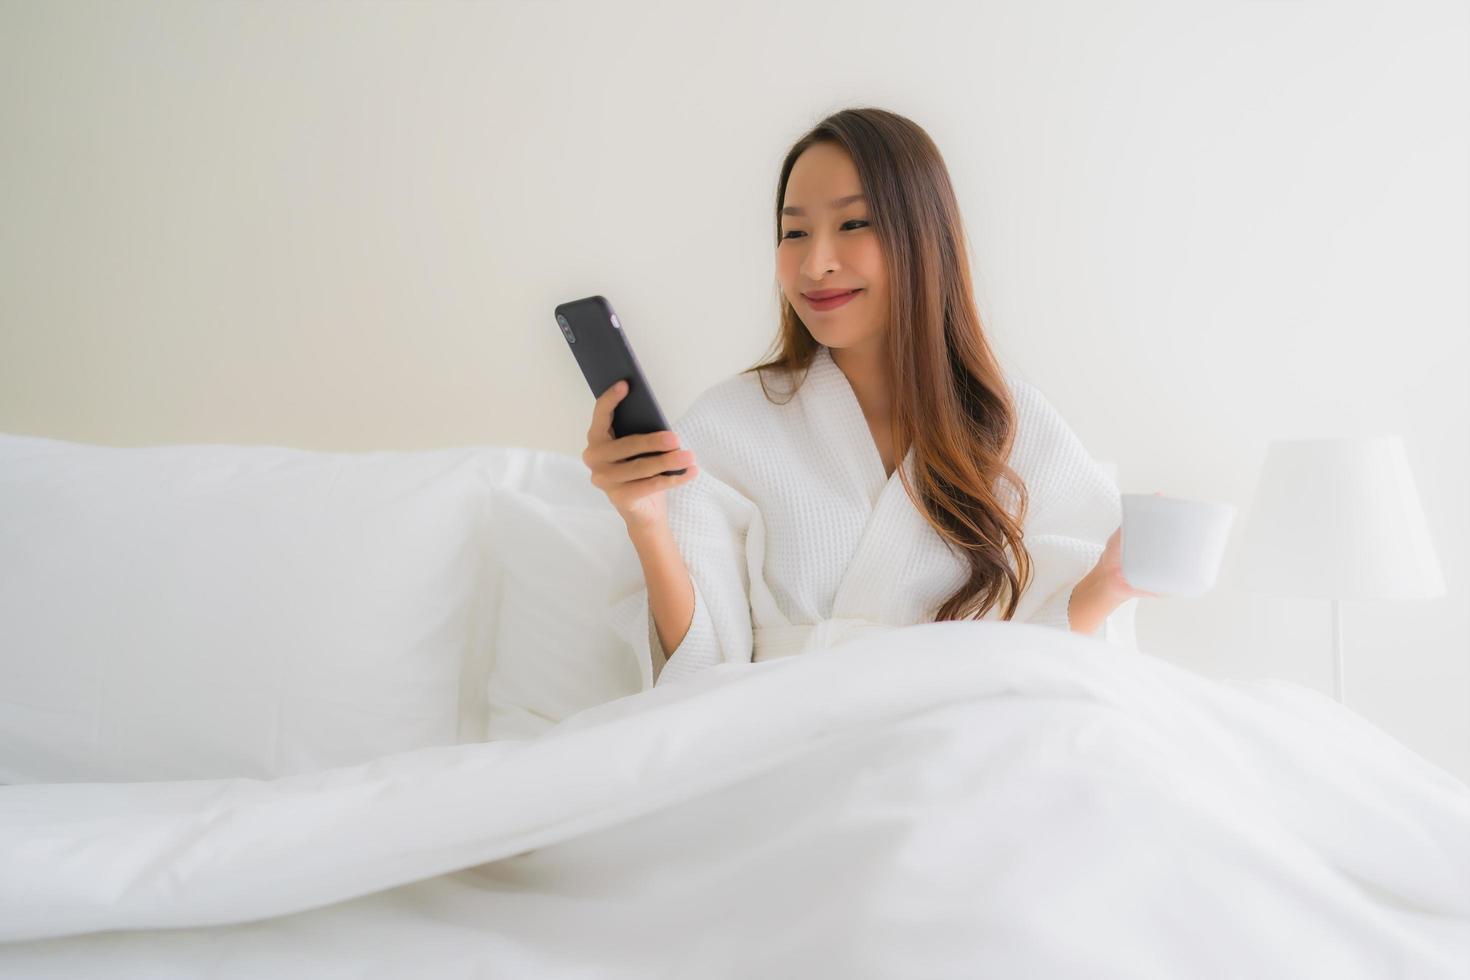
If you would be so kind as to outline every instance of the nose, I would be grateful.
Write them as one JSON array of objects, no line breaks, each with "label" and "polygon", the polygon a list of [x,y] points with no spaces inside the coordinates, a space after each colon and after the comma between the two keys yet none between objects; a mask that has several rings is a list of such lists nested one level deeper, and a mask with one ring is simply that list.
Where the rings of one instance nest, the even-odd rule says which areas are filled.
[{"label": "nose", "polygon": [[826,233],[813,231],[810,235],[811,246],[802,262],[800,270],[802,274],[809,282],[820,282],[827,274],[840,270],[840,265],[834,243]]}]

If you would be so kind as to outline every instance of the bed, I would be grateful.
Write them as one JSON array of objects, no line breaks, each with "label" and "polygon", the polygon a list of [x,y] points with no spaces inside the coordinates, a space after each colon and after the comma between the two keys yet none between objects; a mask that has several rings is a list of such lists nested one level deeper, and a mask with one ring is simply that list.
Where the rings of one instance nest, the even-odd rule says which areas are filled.
[{"label": "bed", "polygon": [[348,455],[259,446],[101,447],[14,435],[0,438],[0,977],[661,977],[1450,978],[1470,973],[1470,789],[1328,697],[1285,680],[1208,680],[1137,644],[1126,609],[1103,640],[1021,622],[931,623],[860,637],[805,656],[719,667],[651,688],[602,613],[640,571],[619,519],[572,456],[506,445]]}]

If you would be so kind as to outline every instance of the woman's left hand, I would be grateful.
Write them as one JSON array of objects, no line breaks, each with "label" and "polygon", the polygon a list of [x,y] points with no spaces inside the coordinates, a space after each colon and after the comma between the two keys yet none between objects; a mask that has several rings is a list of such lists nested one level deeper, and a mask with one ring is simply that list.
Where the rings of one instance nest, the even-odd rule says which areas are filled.
[{"label": "woman's left hand", "polygon": [[1091,573],[1101,590],[1106,594],[1117,598],[1121,601],[1131,598],[1142,597],[1158,597],[1158,594],[1135,588],[1127,582],[1123,574],[1121,555],[1121,525],[1110,537],[1100,558]]},{"label": "woman's left hand", "polygon": [[[1122,528],[1121,526],[1109,537],[1102,555],[1091,573],[1100,589],[1106,594],[1117,598],[1120,602],[1130,598],[1143,597],[1159,597],[1159,594],[1137,589],[1128,583],[1123,574],[1121,552],[1121,538]],[[1155,491],[1155,495],[1162,495],[1162,491]]]}]

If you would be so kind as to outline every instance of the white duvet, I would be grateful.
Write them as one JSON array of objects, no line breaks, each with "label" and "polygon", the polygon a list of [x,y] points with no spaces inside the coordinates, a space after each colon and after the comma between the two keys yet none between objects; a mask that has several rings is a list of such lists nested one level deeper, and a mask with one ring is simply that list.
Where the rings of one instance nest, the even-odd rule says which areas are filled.
[{"label": "white duvet", "polygon": [[363,764],[277,780],[0,786],[0,976],[231,976],[1043,978],[1444,978],[1470,976],[1470,789],[1330,699],[1288,682],[1215,681],[1099,640],[1033,624],[933,623],[862,636],[835,648],[767,662],[725,665],[580,713],[540,739],[415,750]]}]

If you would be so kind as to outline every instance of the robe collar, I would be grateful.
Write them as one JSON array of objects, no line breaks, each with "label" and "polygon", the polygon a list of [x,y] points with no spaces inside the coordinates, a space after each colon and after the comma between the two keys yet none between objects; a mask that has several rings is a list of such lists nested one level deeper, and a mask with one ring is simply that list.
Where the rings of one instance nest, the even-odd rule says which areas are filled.
[{"label": "robe collar", "polygon": [[[870,509],[876,508],[884,495],[894,487],[903,488],[897,467],[891,475],[885,472],[882,458],[855,393],[841,368],[835,362],[828,347],[819,345],[808,374],[800,389],[807,412],[832,452],[837,454],[853,485],[859,488]],[[906,469],[912,481],[914,451],[911,444],[899,466]]]}]

